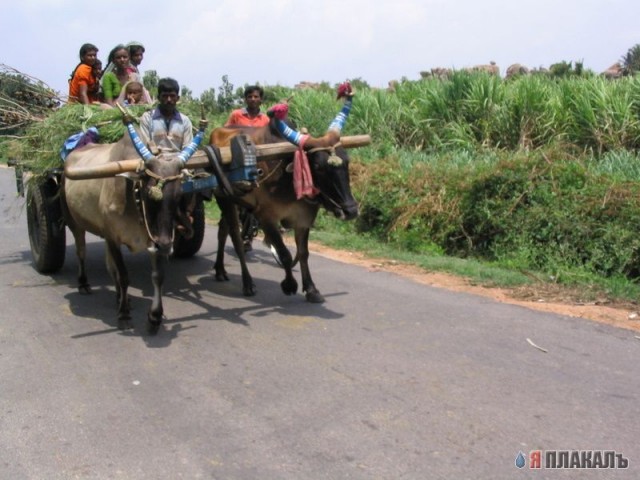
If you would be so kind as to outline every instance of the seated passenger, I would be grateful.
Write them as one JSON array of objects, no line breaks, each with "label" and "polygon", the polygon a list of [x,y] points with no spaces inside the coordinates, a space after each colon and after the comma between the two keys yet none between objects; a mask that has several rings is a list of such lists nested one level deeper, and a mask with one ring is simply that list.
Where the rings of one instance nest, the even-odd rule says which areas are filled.
[{"label": "seated passenger", "polygon": [[98,49],[94,44],[86,43],[81,46],[79,54],[80,58],[80,62],[73,71],[69,80],[69,103],[75,103],[90,104],[99,101],[98,95],[99,87],[99,80],[95,75],[93,67],[97,60]]},{"label": "seated passenger", "polygon": [[109,64],[102,78],[102,88],[104,96],[104,101],[110,105],[114,106],[125,84],[133,80],[140,81],[138,74],[129,71],[129,50],[123,45],[117,45],[110,53],[108,59]]},{"label": "seated passenger", "polygon": [[144,94],[144,87],[142,83],[138,81],[134,80],[126,83],[120,94],[117,102],[125,106],[149,104]]},{"label": "seated passenger", "polygon": [[136,74],[141,75],[139,68],[144,56],[145,51],[145,47],[141,43],[132,41],[125,45],[129,52],[129,62],[128,71]]}]

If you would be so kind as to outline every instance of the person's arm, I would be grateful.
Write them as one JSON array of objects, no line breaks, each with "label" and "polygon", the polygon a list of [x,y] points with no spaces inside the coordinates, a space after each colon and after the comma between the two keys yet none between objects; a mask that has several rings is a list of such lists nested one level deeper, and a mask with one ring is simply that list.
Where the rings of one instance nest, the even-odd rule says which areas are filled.
[{"label": "person's arm", "polygon": [[119,82],[117,78],[113,72],[109,72],[103,76],[103,93],[105,102],[114,107],[115,98],[114,89],[114,85],[113,80]]},{"label": "person's arm", "polygon": [[89,104],[91,103],[88,96],[88,85],[85,83],[83,83],[79,85],[79,99],[80,103],[85,104]]}]

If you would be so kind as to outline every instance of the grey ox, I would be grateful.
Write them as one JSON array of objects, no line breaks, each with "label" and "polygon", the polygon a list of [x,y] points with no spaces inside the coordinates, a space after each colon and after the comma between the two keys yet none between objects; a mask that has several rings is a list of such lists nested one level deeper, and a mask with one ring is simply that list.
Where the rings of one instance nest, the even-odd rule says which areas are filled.
[{"label": "grey ox", "polygon": [[163,318],[162,291],[165,264],[172,248],[175,229],[179,226],[186,231],[187,236],[193,233],[181,203],[187,200],[181,193],[182,170],[186,162],[196,149],[202,135],[197,135],[193,143],[184,148],[182,152],[154,155],[142,144],[130,121],[127,126],[130,138],[126,135],[116,144],[93,144],[72,152],[66,160],[65,171],[74,169],[99,170],[108,163],[134,158],[140,155],[141,159],[139,171],[116,176],[73,180],[66,175],[63,179],[62,202],[65,222],[74,236],[79,263],[78,288],[81,293],[91,293],[85,269],[86,244],[84,232],[90,232],[105,239],[107,268],[115,283],[118,303],[118,329],[131,329],[129,302],[127,292],[129,284],[128,274],[121,250],[122,244],[135,253],[146,250],[150,253],[152,267],[153,299],[148,315],[148,326],[152,334],[156,332]]}]

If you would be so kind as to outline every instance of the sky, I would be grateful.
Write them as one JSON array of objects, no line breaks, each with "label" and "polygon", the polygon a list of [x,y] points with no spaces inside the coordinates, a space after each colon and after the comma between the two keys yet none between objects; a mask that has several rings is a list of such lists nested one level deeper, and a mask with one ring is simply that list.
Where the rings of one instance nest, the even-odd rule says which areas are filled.
[{"label": "sky", "polygon": [[503,76],[510,64],[518,63],[531,67],[545,67],[561,61],[583,61],[584,67],[600,73],[620,59],[632,47],[640,42],[640,0],[233,0],[144,0],[110,3],[82,0],[21,0],[4,7],[0,20],[0,62],[44,82],[59,93],[67,94],[69,75],[79,61],[79,47],[86,42],[99,47],[98,57],[105,63],[110,50],[117,44],[137,41],[145,44],[146,52],[140,71],[155,70],[160,77],[173,77],[197,96],[211,88],[218,89],[225,74],[235,88],[250,84],[293,86],[302,81],[337,83],[358,77],[373,87],[386,87],[391,80],[418,80],[421,72],[437,67],[460,68],[496,62]]}]

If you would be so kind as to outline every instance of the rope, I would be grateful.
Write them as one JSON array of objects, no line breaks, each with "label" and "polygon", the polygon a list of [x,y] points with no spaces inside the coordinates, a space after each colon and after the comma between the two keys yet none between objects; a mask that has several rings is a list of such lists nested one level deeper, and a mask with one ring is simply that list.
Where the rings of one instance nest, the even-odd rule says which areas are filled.
[{"label": "rope", "polygon": [[[145,174],[150,177],[158,180],[158,185],[154,186],[160,188],[160,192],[166,182],[174,181],[182,178],[183,174],[176,175],[164,178],[156,174],[149,169],[145,169]],[[145,201],[141,195],[140,199],[142,218],[147,234],[149,238],[155,245],[156,242],[154,237],[150,231],[147,218]],[[150,190],[149,197],[153,200],[159,201],[162,197],[162,193],[160,193],[160,198],[154,198]],[[172,238],[174,234],[172,231]]]},{"label": "rope", "polygon": [[282,160],[278,160],[278,163],[275,168],[271,169],[271,170],[267,176],[257,182],[258,186],[265,183],[269,178],[275,174],[282,165],[285,162]]}]

